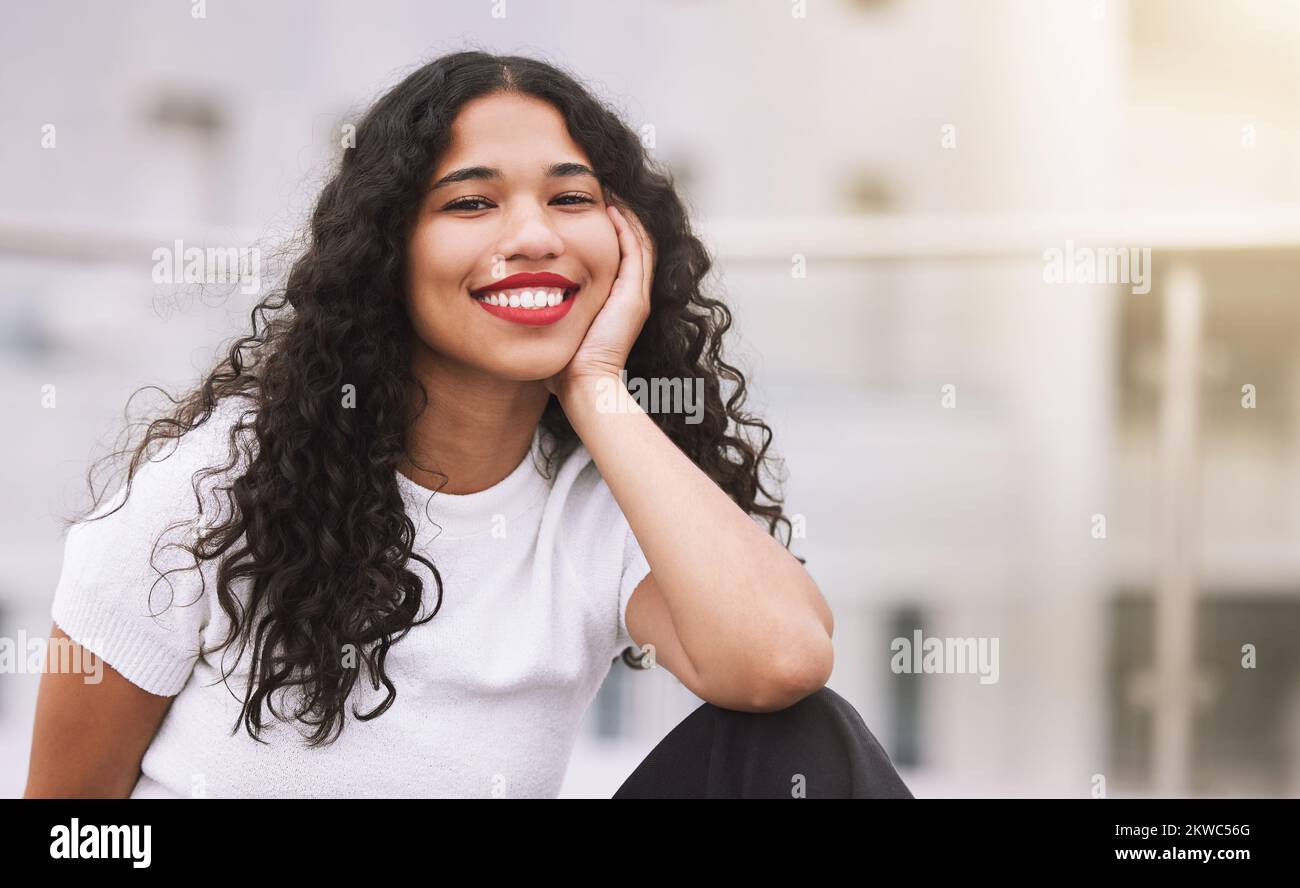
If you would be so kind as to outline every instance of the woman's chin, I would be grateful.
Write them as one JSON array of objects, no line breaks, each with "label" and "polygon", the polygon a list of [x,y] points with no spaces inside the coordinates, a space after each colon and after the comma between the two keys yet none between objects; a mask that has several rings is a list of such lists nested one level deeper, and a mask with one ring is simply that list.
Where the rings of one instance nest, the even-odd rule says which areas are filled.
[{"label": "woman's chin", "polygon": [[483,369],[490,374],[503,382],[521,383],[530,382],[541,384],[563,370],[572,355],[559,359],[537,362],[515,363],[505,366],[498,366]]}]

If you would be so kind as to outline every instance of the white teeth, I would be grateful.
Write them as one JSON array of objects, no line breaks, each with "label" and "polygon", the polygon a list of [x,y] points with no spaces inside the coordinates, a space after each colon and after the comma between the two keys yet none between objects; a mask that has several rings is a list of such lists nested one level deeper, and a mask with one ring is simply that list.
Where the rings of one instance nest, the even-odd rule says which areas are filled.
[{"label": "white teeth", "polygon": [[530,289],[498,290],[475,298],[492,305],[516,307],[517,308],[534,309],[558,305],[564,300],[564,290],[559,288],[534,288]]}]

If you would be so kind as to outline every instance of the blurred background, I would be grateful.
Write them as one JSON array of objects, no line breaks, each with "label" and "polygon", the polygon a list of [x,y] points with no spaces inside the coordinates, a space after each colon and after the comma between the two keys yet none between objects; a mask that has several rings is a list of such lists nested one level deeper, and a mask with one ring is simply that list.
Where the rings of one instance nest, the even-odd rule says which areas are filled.
[{"label": "blurred background", "polygon": [[[213,364],[221,341],[244,330],[257,294],[192,297],[152,282],[152,250],[175,242],[241,244],[294,234],[339,150],[341,128],[402,75],[436,55],[466,47],[531,55],[568,67],[620,111],[675,176],[717,264],[713,285],[738,318],[731,356],[752,376],[753,404],[774,428],[800,553],[836,612],[834,688],[858,708],[917,796],[1298,796],[1300,779],[1300,275],[1300,5],[1280,0],[969,0],[806,0],[591,2],[56,2],[4,3],[0,87],[0,407],[9,419],[0,449],[0,638],[45,636],[63,548],[57,516],[83,506],[86,463],[116,439],[127,397],[142,384],[185,389]],[[665,670],[633,671],[616,664],[588,715],[563,794],[608,797],[648,751],[700,702]],[[38,676],[17,670],[0,680],[0,796],[23,792]],[[898,669],[897,639],[997,641],[996,682],[968,670],[916,674]],[[1147,290],[1124,278],[1053,275],[1049,255],[1086,248],[1143,256]]]}]

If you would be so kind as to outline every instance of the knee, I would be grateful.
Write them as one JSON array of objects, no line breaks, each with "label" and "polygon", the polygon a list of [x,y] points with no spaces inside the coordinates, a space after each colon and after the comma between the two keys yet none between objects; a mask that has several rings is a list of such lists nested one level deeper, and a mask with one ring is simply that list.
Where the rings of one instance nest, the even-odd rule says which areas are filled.
[{"label": "knee", "polygon": [[850,703],[836,692],[827,687],[823,687],[782,709],[757,712],[728,709],[707,703],[700,709],[707,710],[715,725],[727,731],[738,732],[759,743],[766,739],[795,737],[807,742],[850,736],[869,737],[872,747],[879,747],[860,715]]},{"label": "knee", "polygon": [[758,758],[806,765],[824,779],[818,782],[824,787],[828,776],[838,792],[851,797],[911,797],[883,746],[869,729],[861,714],[842,696],[828,687],[823,687],[783,709],[765,712],[745,712],[712,706],[715,732]]},{"label": "knee", "polygon": [[783,724],[796,721],[808,723],[820,722],[850,713],[859,718],[857,712],[847,700],[828,687],[824,686],[779,710],[755,711],[734,710],[706,703],[718,716],[732,720],[748,721],[769,726]]}]

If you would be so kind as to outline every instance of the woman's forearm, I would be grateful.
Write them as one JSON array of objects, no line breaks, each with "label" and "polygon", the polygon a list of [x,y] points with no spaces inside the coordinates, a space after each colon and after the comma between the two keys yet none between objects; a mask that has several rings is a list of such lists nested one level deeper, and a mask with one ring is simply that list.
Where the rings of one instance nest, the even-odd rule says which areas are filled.
[{"label": "woman's forearm", "polygon": [[831,611],[814,580],[794,556],[736,504],[659,429],[616,376],[583,377],[559,395],[570,422],[592,456],[638,540],[669,609],[680,641],[702,678],[743,668],[785,677],[797,675],[814,687],[826,683],[833,661],[830,637],[833,627]]}]

